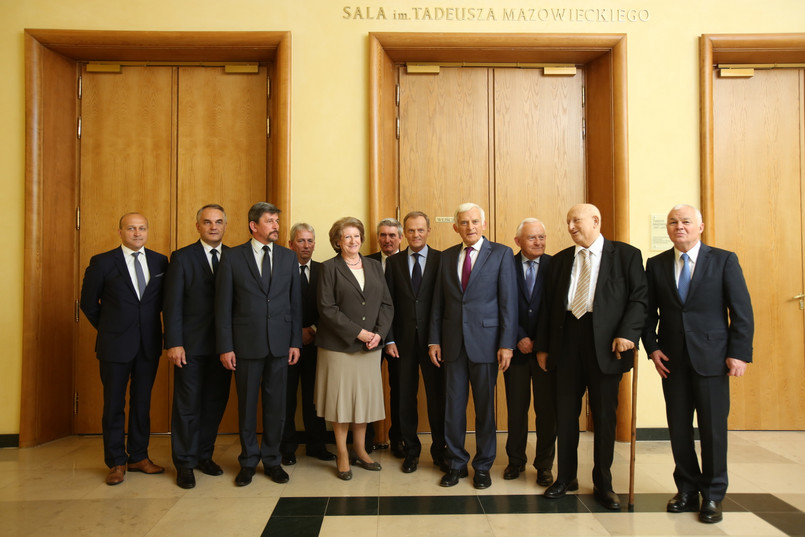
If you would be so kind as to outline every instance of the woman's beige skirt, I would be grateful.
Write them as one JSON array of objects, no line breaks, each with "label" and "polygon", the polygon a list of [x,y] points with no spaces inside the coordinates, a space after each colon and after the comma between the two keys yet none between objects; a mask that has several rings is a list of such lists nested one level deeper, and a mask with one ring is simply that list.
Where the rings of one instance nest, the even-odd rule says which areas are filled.
[{"label": "woman's beige skirt", "polygon": [[315,391],[315,402],[318,416],[323,417],[326,421],[341,423],[368,423],[384,419],[385,413],[380,363],[381,357],[381,348],[368,352],[344,353],[321,348],[318,349]]}]

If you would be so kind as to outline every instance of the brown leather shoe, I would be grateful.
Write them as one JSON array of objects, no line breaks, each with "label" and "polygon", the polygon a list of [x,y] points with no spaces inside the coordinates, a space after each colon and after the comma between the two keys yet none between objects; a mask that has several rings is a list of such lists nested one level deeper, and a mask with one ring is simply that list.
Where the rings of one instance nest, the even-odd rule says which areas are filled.
[{"label": "brown leather shoe", "polygon": [[150,459],[146,458],[136,463],[128,463],[128,471],[133,471],[142,472],[148,474],[157,474],[162,473],[166,470],[164,468],[153,463]]},{"label": "brown leather shoe", "polygon": [[111,486],[119,484],[125,480],[126,467],[123,465],[118,465],[110,468],[110,470],[105,480],[106,484]]}]

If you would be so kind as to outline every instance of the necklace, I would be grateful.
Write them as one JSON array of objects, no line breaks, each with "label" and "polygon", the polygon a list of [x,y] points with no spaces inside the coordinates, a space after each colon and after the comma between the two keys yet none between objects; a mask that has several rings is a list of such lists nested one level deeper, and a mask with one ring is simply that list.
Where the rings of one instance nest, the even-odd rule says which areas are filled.
[{"label": "necklace", "polygon": [[344,257],[345,262],[350,266],[358,266],[356,265],[360,264],[360,258],[358,258],[358,260],[353,263],[351,263],[345,258]]}]

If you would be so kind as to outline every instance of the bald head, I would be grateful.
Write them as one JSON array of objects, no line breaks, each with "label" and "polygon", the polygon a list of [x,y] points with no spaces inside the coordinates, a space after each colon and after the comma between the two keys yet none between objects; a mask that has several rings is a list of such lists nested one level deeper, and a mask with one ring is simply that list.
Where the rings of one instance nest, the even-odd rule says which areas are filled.
[{"label": "bald head", "polygon": [[587,248],[595,242],[601,234],[601,214],[598,208],[591,204],[579,204],[572,207],[567,214],[567,220],[568,230],[573,241],[580,247]]}]

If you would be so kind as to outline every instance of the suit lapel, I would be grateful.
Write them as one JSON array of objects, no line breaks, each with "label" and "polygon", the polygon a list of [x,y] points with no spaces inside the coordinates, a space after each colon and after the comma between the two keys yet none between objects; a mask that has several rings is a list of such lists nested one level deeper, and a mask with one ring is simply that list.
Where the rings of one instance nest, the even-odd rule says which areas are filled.
[{"label": "suit lapel", "polygon": [[596,283],[596,289],[593,301],[595,308],[595,296],[598,296],[599,289],[603,289],[610,276],[613,267],[614,247],[611,242],[605,239],[603,248],[602,249],[602,255],[598,277]]},{"label": "suit lapel", "polygon": [[693,294],[704,277],[705,271],[709,262],[711,248],[703,243],[701,243],[698,256],[697,257],[695,269],[693,273],[688,291],[688,298]]},{"label": "suit lapel", "polygon": [[254,254],[251,243],[251,241],[247,241],[245,244],[241,245],[241,252],[244,258],[244,260],[257,284],[258,288],[267,293],[267,290],[263,288],[261,276]]},{"label": "suit lapel", "polygon": [[522,252],[518,252],[515,256],[516,277],[519,291],[523,296],[525,298],[526,302],[530,302],[531,297],[528,292],[525,280],[523,273],[523,259]]},{"label": "suit lapel", "polygon": [[481,270],[483,266],[490,256],[492,249],[488,239],[485,236],[482,246],[477,255],[477,257],[470,273],[469,280],[467,287],[467,291],[477,278],[472,277],[476,270]]},{"label": "suit lapel", "polygon": [[139,295],[137,291],[134,287],[130,273],[128,269],[125,257],[125,253],[123,252],[122,248],[118,248],[116,251],[114,256],[115,264],[120,272],[122,274],[126,277],[124,279],[127,283],[127,285],[130,290],[138,300],[140,299]]},{"label": "suit lapel", "polygon": [[206,253],[204,247],[200,241],[197,241],[194,245],[192,252],[196,262],[200,264],[205,275],[212,276],[212,270],[209,262],[208,262]]},{"label": "suit lapel", "polygon": [[662,261],[659,263],[660,277],[671,290],[676,300],[681,306],[682,302],[679,296],[677,284],[675,276],[675,267],[676,259],[673,247],[670,249],[663,253]]}]

